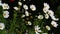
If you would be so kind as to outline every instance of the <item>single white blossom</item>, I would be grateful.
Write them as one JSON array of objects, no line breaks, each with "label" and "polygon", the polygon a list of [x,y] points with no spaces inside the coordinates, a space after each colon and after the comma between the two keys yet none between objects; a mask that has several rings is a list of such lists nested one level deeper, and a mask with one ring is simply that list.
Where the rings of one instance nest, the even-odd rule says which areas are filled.
[{"label": "single white blossom", "polygon": [[25,15],[28,16],[29,16],[29,12],[27,11],[25,11]]},{"label": "single white blossom", "polygon": [[4,23],[0,23],[0,28],[2,31],[5,27]]},{"label": "single white blossom", "polygon": [[4,18],[8,18],[9,16],[9,12],[7,11],[3,11],[3,16]]},{"label": "single white blossom", "polygon": [[45,14],[45,18],[48,19],[49,17],[49,15],[47,14]]},{"label": "single white blossom", "polygon": [[17,7],[12,7],[16,10],[19,10],[19,8]]},{"label": "single white blossom", "polygon": [[36,6],[34,5],[30,5],[30,9],[33,11],[37,10],[36,9]]},{"label": "single white blossom", "polygon": [[38,34],[40,33],[38,32],[42,32],[40,29],[40,27],[38,25],[34,27],[35,29],[35,33]]},{"label": "single white blossom", "polygon": [[23,8],[26,10],[28,10],[28,6],[26,5],[27,4],[23,5]]},{"label": "single white blossom", "polygon": [[44,18],[43,15],[39,15],[38,18],[39,19],[43,19]]},{"label": "single white blossom", "polygon": [[51,23],[52,26],[57,27],[58,26],[57,22],[53,21]]},{"label": "single white blossom", "polygon": [[50,27],[48,26],[45,27],[47,28],[45,29],[50,30]]},{"label": "single white blossom", "polygon": [[33,24],[29,21],[28,20],[28,25],[32,25]]},{"label": "single white blossom", "polygon": [[3,4],[2,5],[3,9],[9,9],[9,5],[5,3]]},{"label": "single white blossom", "polygon": [[22,6],[22,3],[20,2],[18,2],[18,5]]},{"label": "single white blossom", "polygon": [[47,10],[49,10],[50,6],[48,5],[50,4],[44,3],[44,8]]}]

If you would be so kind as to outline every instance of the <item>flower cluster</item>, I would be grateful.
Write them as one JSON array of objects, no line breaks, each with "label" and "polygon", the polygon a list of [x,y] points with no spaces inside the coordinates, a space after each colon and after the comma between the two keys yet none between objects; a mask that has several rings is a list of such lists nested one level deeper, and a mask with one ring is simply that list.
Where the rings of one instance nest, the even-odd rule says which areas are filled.
[{"label": "flower cluster", "polygon": [[[52,21],[51,21],[51,24],[53,27],[57,28],[58,25],[56,21],[58,21],[60,19],[55,17],[54,12],[52,10],[50,10],[50,7],[49,4],[45,3],[43,4],[45,6],[43,8],[44,15],[40,14],[39,15],[33,15],[33,14],[36,14],[34,13],[32,14],[32,12],[35,12],[37,10],[37,7],[34,4],[30,4],[30,6],[27,5],[27,4],[24,4],[21,2],[21,0],[18,1],[18,6],[11,7],[13,8],[13,11],[14,13],[13,13],[13,18],[9,20],[9,17],[11,17],[10,14],[8,10],[11,8],[7,3],[3,3],[0,1],[0,5],[2,7],[3,11],[2,12],[3,12],[3,14],[2,13],[3,17],[2,18],[7,19],[8,18],[9,22],[11,21],[11,23],[8,23],[11,24],[11,28],[10,29],[8,29],[9,27],[6,28],[8,29],[9,32],[11,31],[11,32],[16,32],[17,31],[18,32],[18,34],[20,34],[20,29],[22,33],[25,32],[24,30],[27,30],[25,34],[27,34],[30,33],[31,31],[29,30],[31,28],[29,27],[29,29],[26,27],[31,26],[32,30],[34,30],[35,34],[40,34],[41,32],[42,34],[49,34],[47,32],[45,32],[46,31],[46,28],[48,31],[51,30],[51,27],[49,25],[47,25],[44,27],[44,25],[43,24],[45,24],[43,23],[44,22],[44,17],[45,19],[49,19],[49,17],[51,17]],[[0,23],[0,28],[2,30],[5,28],[5,24],[4,23]],[[12,3],[14,0],[10,0]],[[19,10],[21,9],[22,6],[22,11]],[[26,0],[23,0],[25,2]],[[31,10],[29,11],[29,9]],[[31,13],[30,11],[32,11]],[[15,31],[16,28],[16,31]],[[11,30],[14,30],[14,31]],[[8,22],[7,20],[6,20]],[[19,22],[17,23],[17,22]],[[27,22],[25,23],[25,22]],[[4,21],[4,20],[3,20]],[[26,28],[27,28],[27,29]],[[18,31],[17,30],[18,30]],[[30,31],[30,32],[29,31]],[[14,34],[15,34],[15,33]]]},{"label": "flower cluster", "polygon": [[49,17],[50,16],[53,21],[50,23],[55,27],[59,26],[58,25],[55,21],[58,21],[60,19],[56,18],[55,19],[54,12],[51,10],[48,9],[50,8],[49,4],[45,3],[44,4],[43,12],[45,13],[45,18],[48,19]]},{"label": "flower cluster", "polygon": [[[3,10],[3,16],[4,18],[8,18],[9,16],[9,11],[6,11],[9,9],[9,5],[5,3],[2,3],[1,0],[0,1],[0,6],[2,6]],[[5,24],[4,23],[0,23],[0,28],[2,31],[5,27]]]},{"label": "flower cluster", "polygon": [[[2,6],[3,10],[7,10],[6,9],[8,10],[9,9],[9,5],[5,3],[3,3]],[[4,18],[8,18],[9,16],[9,12],[7,11],[3,11],[3,16]]]}]

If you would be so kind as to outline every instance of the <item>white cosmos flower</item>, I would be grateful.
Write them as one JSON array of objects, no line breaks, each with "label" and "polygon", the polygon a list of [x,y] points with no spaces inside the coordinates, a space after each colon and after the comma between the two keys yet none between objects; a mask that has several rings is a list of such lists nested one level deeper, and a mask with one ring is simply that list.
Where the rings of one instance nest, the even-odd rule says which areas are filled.
[{"label": "white cosmos flower", "polygon": [[18,5],[22,6],[22,3],[20,2],[18,2]]},{"label": "white cosmos flower", "polygon": [[2,31],[5,27],[4,23],[0,23],[0,28]]},{"label": "white cosmos flower", "polygon": [[57,22],[53,21],[52,20],[51,24],[53,27],[57,27],[58,26]]},{"label": "white cosmos flower", "polygon": [[9,16],[9,12],[7,11],[3,11],[3,16],[4,18],[8,18]]},{"label": "white cosmos flower", "polygon": [[29,12],[27,11],[25,11],[25,15],[28,16],[29,16]]},{"label": "white cosmos flower", "polygon": [[32,25],[33,24],[29,21],[28,20],[28,25]]},{"label": "white cosmos flower", "polygon": [[37,10],[36,9],[36,6],[34,5],[30,5],[30,9],[33,11]]},{"label": "white cosmos flower", "polygon": [[19,8],[17,7],[12,7],[16,10],[19,10]]},{"label": "white cosmos flower", "polygon": [[48,26],[45,27],[47,28],[45,29],[50,30],[50,27]]},{"label": "white cosmos flower", "polygon": [[39,19],[43,19],[44,18],[43,15],[39,15],[38,18]]},{"label": "white cosmos flower", "polygon": [[38,32],[42,32],[40,29],[40,27],[38,25],[34,27],[35,29],[35,33],[38,34],[40,33]]},{"label": "white cosmos flower", "polygon": [[28,10],[28,6],[26,5],[27,4],[23,5],[23,8],[26,10]]},{"label": "white cosmos flower", "polygon": [[9,9],[9,5],[5,3],[3,4],[2,5],[3,9]]},{"label": "white cosmos flower", "polygon": [[48,19],[49,17],[49,15],[47,14],[45,14],[45,18]]}]

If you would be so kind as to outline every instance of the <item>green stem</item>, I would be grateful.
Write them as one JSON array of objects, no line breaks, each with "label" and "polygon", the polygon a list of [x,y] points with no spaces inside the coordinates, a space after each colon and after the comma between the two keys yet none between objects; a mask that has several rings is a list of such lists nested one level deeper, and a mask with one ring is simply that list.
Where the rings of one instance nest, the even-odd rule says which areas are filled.
[{"label": "green stem", "polygon": [[14,15],[12,23],[11,24],[9,32],[10,30],[10,32],[14,32],[15,26],[16,19],[17,15],[17,13],[18,12],[14,11]]}]

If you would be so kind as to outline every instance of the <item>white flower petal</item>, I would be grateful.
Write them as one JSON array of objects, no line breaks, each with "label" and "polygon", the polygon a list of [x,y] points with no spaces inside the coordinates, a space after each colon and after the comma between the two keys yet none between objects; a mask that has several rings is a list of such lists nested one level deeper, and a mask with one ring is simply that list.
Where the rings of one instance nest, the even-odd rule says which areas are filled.
[{"label": "white flower petal", "polygon": [[36,34],[39,34],[37,31]]},{"label": "white flower petal", "polygon": [[40,28],[37,24],[34,28],[35,28],[35,33],[38,34],[40,33],[38,32],[41,32]]},{"label": "white flower petal", "polygon": [[57,21],[59,20],[59,18],[55,18],[55,16],[54,15],[50,15],[52,19],[52,20]]}]

